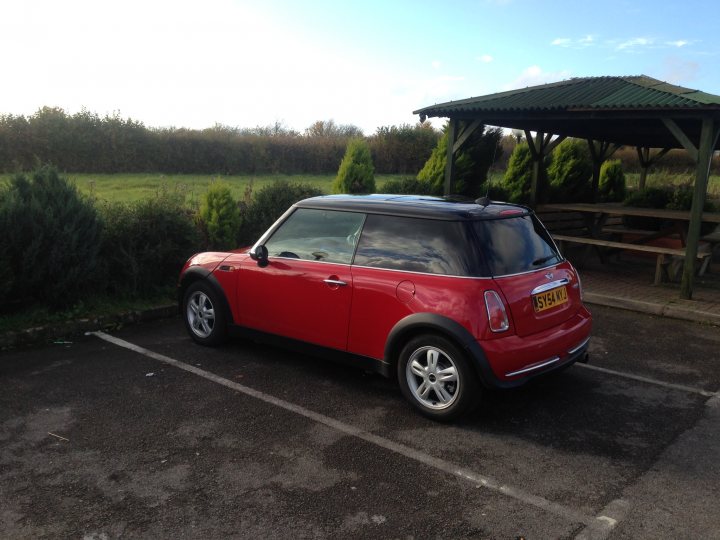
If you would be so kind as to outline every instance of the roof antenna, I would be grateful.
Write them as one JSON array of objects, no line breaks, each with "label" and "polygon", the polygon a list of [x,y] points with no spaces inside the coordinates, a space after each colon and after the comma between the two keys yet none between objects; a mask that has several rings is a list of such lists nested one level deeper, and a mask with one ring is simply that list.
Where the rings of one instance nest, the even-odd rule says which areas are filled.
[{"label": "roof antenna", "polygon": [[[486,178],[486,194],[482,197],[475,200],[476,203],[481,206],[486,207],[490,204],[491,200],[490,201],[489,194],[490,182],[489,178]],[[496,143],[494,147],[493,157],[490,166],[491,166],[495,163],[498,144]],[[489,174],[489,168],[488,171]]]}]

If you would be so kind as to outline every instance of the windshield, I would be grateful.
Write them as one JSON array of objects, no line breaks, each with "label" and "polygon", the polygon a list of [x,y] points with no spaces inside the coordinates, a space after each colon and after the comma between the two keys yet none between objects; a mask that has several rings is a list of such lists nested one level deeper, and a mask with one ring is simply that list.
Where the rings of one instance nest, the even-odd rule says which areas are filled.
[{"label": "windshield", "polygon": [[531,271],[555,264],[562,260],[547,232],[537,218],[533,214],[503,219],[487,220],[472,222],[478,238],[484,260],[491,276],[509,275]]}]

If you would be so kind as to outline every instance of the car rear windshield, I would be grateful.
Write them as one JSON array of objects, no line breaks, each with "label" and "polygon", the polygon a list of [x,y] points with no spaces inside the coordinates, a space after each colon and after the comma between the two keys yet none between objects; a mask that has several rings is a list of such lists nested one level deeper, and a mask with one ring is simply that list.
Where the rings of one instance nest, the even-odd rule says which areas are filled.
[{"label": "car rear windshield", "polygon": [[524,215],[510,218],[478,221],[472,223],[479,241],[481,253],[490,276],[501,276],[521,273],[539,269],[559,262],[561,257],[555,248],[547,232],[534,215]]}]

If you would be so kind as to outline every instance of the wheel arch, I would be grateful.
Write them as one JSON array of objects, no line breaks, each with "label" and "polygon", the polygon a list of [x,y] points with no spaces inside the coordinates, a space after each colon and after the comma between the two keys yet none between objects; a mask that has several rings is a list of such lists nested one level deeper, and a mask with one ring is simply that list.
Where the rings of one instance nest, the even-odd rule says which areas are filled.
[{"label": "wheel arch", "polygon": [[385,361],[394,367],[389,370],[394,373],[400,353],[405,344],[415,336],[423,334],[436,334],[450,340],[464,352],[482,384],[487,387],[496,387],[501,385],[493,373],[483,349],[478,342],[467,329],[455,321],[442,315],[430,313],[420,313],[410,315],[400,320],[389,333],[384,352]]},{"label": "wheel arch", "polygon": [[187,290],[192,284],[201,281],[207,284],[217,296],[219,300],[220,308],[229,324],[233,324],[233,318],[231,309],[223,288],[214,276],[208,269],[199,266],[188,268],[182,275],[178,285],[178,301],[179,311],[182,316],[184,298]]}]

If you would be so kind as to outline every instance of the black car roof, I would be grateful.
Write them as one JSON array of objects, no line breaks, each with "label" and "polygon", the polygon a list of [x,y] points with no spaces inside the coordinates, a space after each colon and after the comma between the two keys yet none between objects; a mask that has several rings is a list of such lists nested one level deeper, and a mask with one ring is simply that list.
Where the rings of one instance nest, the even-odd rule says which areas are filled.
[{"label": "black car roof", "polygon": [[305,208],[349,211],[443,220],[474,220],[499,219],[521,215],[527,215],[531,213],[531,209],[520,205],[479,199],[475,201],[463,198],[406,195],[375,194],[371,195],[335,195],[323,196],[306,199],[296,203],[297,207]]}]

